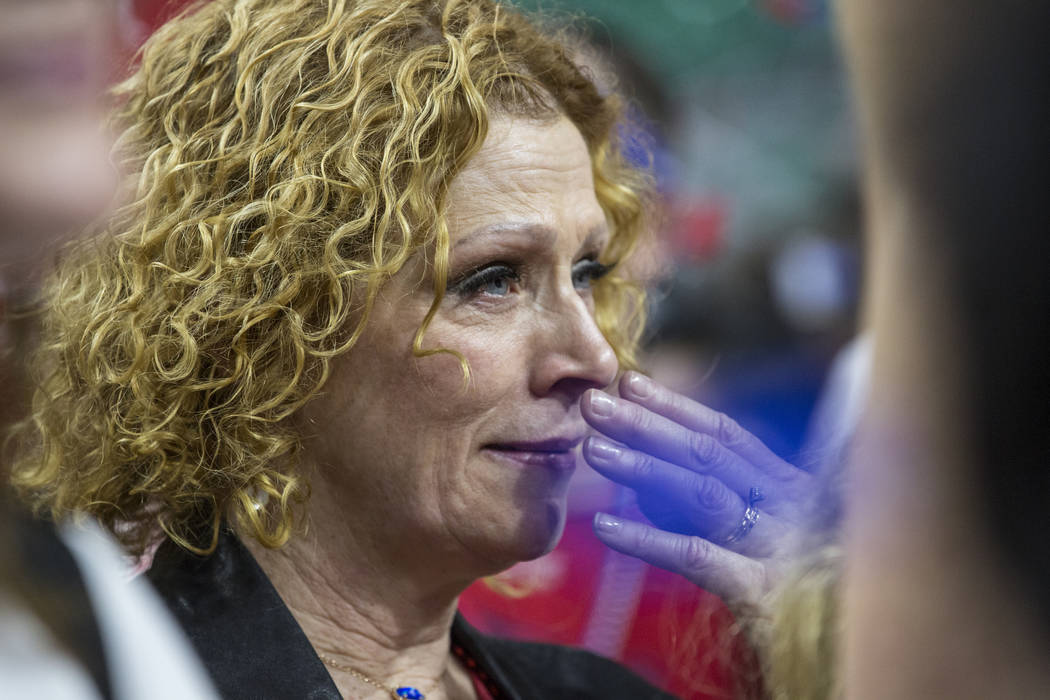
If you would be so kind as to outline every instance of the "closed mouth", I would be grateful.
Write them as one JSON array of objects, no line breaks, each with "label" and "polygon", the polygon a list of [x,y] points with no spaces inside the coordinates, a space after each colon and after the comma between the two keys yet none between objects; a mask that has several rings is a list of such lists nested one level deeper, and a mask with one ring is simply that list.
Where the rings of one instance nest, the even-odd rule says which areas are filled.
[{"label": "closed mouth", "polygon": [[488,448],[509,451],[534,452],[547,452],[552,453],[569,452],[576,448],[582,441],[585,435],[581,433],[577,435],[547,438],[538,440],[517,441],[489,444],[484,447]]},{"label": "closed mouth", "polygon": [[554,444],[548,442],[534,443],[493,444],[484,446],[483,450],[504,460],[512,461],[522,465],[553,468],[559,470],[570,470],[575,467],[576,459],[574,448],[579,441],[565,441]]}]

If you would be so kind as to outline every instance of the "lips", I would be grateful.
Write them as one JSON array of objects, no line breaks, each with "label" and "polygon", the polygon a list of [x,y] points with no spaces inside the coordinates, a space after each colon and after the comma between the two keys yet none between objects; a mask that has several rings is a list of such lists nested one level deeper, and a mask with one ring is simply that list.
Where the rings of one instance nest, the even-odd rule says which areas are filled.
[{"label": "lips", "polygon": [[576,461],[575,447],[583,440],[583,434],[576,436],[557,437],[534,441],[519,441],[486,445],[483,449],[494,457],[528,467],[544,467],[561,471],[568,471],[574,469]]}]

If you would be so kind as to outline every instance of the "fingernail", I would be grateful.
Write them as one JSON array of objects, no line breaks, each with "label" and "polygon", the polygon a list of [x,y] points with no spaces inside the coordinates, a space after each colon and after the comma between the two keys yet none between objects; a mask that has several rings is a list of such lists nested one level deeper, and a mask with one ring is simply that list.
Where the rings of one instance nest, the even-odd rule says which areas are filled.
[{"label": "fingernail", "polygon": [[640,398],[645,398],[649,396],[653,393],[653,388],[652,381],[646,376],[636,372],[630,372],[627,377],[627,383],[631,393]]},{"label": "fingernail", "polygon": [[592,436],[588,438],[585,446],[586,454],[590,461],[596,461],[608,464],[614,464],[618,463],[624,451],[617,446],[603,439]]},{"label": "fingernail", "polygon": [[599,417],[611,417],[615,409],[615,403],[613,399],[603,392],[597,391],[593,391],[589,397],[589,405],[592,412]]},{"label": "fingernail", "polygon": [[596,531],[611,533],[619,532],[622,526],[622,521],[618,518],[606,513],[600,512],[595,514],[594,523],[594,527]]}]

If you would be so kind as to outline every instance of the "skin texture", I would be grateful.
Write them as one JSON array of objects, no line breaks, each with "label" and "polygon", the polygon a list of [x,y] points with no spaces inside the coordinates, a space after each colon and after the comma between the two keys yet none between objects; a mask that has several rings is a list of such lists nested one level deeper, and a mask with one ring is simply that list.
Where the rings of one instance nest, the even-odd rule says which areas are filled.
[{"label": "skin texture", "polygon": [[[585,429],[578,402],[585,391],[610,384],[617,370],[616,356],[594,323],[589,273],[605,242],[605,220],[594,194],[589,155],[578,131],[565,118],[544,122],[495,117],[484,146],[449,186],[448,219],[452,245],[448,292],[426,334],[423,347],[456,349],[469,363],[472,378],[465,388],[458,359],[446,354],[414,359],[411,341],[434,296],[423,259],[408,264],[384,287],[361,340],[338,364],[322,396],[304,410],[305,460],[313,467],[310,532],[276,552],[249,544],[317,649],[373,677],[430,686],[441,680],[436,697],[467,695],[459,667],[449,663],[448,632],[458,594],[475,579],[551,550],[560,536],[566,513],[566,488]],[[463,279],[501,264],[514,272],[491,275],[478,289],[465,290]],[[343,673],[335,678],[348,697],[371,690]],[[532,451],[510,450],[530,442]]]},{"label": "skin texture", "polygon": [[[588,392],[583,401],[583,417],[602,435],[588,438],[582,452],[588,463],[602,474],[637,491],[640,508],[657,526],[625,520],[600,512],[593,526],[598,537],[610,547],[675,572],[719,595],[734,607],[758,605],[764,595],[776,584],[790,558],[813,486],[813,477],[780,459],[732,419],[672,391],[637,372],[627,372],[619,382],[619,398],[597,390]],[[748,534],[731,543],[726,540],[742,522],[752,486],[760,489],[764,497],[757,505],[759,518]]]}]

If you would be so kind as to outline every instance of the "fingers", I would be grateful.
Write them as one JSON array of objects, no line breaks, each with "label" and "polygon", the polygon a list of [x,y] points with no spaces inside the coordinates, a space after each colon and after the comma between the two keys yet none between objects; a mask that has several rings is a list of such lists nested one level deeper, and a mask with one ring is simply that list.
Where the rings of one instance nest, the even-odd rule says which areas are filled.
[{"label": "fingers", "polygon": [[689,430],[714,437],[720,445],[761,468],[773,477],[786,478],[798,470],[782,460],[761,441],[729,417],[692,400],[659,384],[650,378],[637,372],[629,371],[622,376],[619,383],[620,396],[672,421]]},{"label": "fingers", "polygon": [[609,547],[625,554],[637,557],[653,565],[679,574],[703,588],[721,597],[728,602],[742,602],[757,603],[764,592],[765,571],[761,563],[719,547],[702,538],[666,532],[650,526],[598,512],[594,521],[594,530],[598,538]]},{"label": "fingers", "polygon": [[[589,437],[584,443],[582,453],[587,462],[601,474],[638,492],[638,502],[647,517],[663,529],[685,534],[698,535],[716,542],[723,542],[740,527],[747,505],[741,497],[716,478],[698,474],[598,437]],[[784,526],[763,512],[751,532],[733,545],[732,550],[754,556],[770,556],[784,533]]]},{"label": "fingers", "polygon": [[724,446],[712,435],[696,431],[632,402],[615,398],[596,390],[590,390],[585,396],[581,406],[583,416],[591,426],[613,439],[637,451],[649,454],[661,460],[687,469],[698,474],[709,474],[719,479],[741,496],[746,495],[751,487],[756,486],[772,492],[781,490],[774,488],[768,473]]}]

